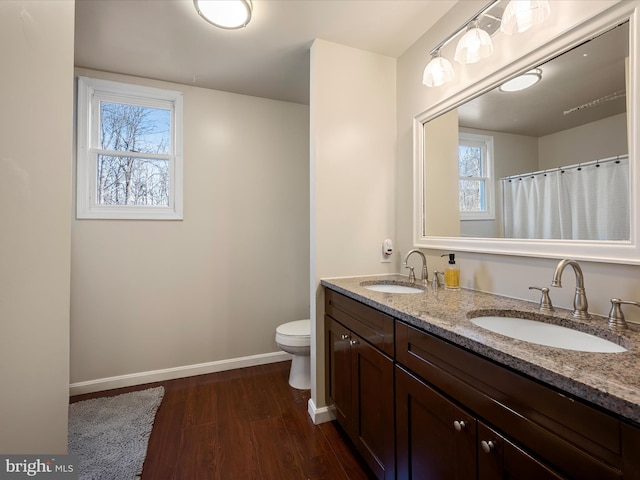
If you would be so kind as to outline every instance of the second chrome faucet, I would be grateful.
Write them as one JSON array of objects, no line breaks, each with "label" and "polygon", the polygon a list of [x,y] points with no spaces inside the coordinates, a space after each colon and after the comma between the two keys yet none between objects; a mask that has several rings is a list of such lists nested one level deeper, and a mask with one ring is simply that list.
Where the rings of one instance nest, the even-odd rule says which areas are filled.
[{"label": "second chrome faucet", "polygon": [[414,250],[409,251],[404,258],[403,263],[404,267],[409,269],[409,282],[415,282],[415,276],[414,269],[408,265],[408,259],[413,253],[417,253],[421,257],[422,261],[422,275],[421,279],[425,284],[428,283],[427,261],[424,253],[417,249],[412,249]]},{"label": "second chrome faucet", "polygon": [[576,287],[573,306],[574,306],[573,317],[580,319],[586,319],[590,318],[590,314],[588,312],[588,303],[584,286],[584,279],[581,267],[576,260],[564,259],[558,263],[555,269],[551,286],[556,287],[562,287],[561,279],[564,269],[568,266],[572,267],[574,271],[576,280]]}]

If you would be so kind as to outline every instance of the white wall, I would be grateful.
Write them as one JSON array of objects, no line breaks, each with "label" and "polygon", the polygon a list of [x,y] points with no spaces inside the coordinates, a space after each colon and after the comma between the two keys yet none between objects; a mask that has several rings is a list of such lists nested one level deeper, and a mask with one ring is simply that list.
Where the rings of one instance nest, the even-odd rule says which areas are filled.
[{"label": "white wall", "polygon": [[[484,6],[485,1],[471,1],[459,2],[430,30],[398,59],[398,104],[397,133],[398,137],[397,196],[397,238],[400,249],[405,251],[412,247],[412,217],[413,201],[411,189],[412,181],[412,119],[423,111],[510,63],[515,58],[520,58],[576,25],[614,5],[617,1],[552,1],[552,17],[544,24],[511,38],[501,34],[495,36],[493,56],[476,64],[463,67],[455,65],[457,80],[450,84],[437,88],[428,88],[421,84],[422,72],[429,59],[427,52]],[[530,285],[549,286],[557,260],[468,253],[459,253],[462,285],[518,298],[538,300],[539,293],[527,290]],[[583,268],[591,312],[607,315],[610,297],[640,300],[640,267],[627,265],[583,262]],[[573,292],[573,279],[568,279],[572,272],[567,272],[563,289],[552,289],[552,299],[556,305],[569,308],[572,304]],[[431,270],[445,266],[442,259],[438,258],[439,252],[428,252]],[[640,310],[633,308],[624,310],[628,320],[640,321]],[[451,58],[455,42],[442,54]]]},{"label": "white wall", "polygon": [[311,178],[311,272],[312,324],[315,332],[312,338],[312,402],[317,407],[325,407],[324,388],[324,350],[323,293],[319,285],[321,278],[394,272],[399,268],[398,255],[394,254],[392,263],[380,263],[382,243],[385,238],[395,239],[395,209],[394,196],[395,174],[395,92],[396,88],[395,59],[317,39],[311,49],[310,104]]},{"label": "white wall", "polygon": [[539,141],[539,169],[547,169],[576,164],[629,153],[627,134],[627,115],[623,113],[595,122],[541,137]]},{"label": "white wall", "polygon": [[0,270],[0,391],[0,451],[4,454],[62,454],[67,452],[67,429],[69,362],[69,283],[72,135],[74,1],[1,1],[0,6],[0,62],[2,66],[0,97]]},{"label": "white wall", "polygon": [[[459,190],[458,147],[459,143],[458,126],[458,110],[452,110],[427,123],[424,128],[424,143],[425,157],[424,180],[425,200],[424,204],[425,214],[424,230],[426,234],[448,236],[460,236],[461,227],[458,190]],[[436,138],[435,142],[428,141]]]},{"label": "white wall", "polygon": [[71,377],[73,393],[127,384],[213,371],[240,365],[229,361],[258,355],[257,363],[268,361],[270,352],[280,352],[274,339],[278,324],[309,317],[309,145],[308,128],[309,106],[264,99],[163,82],[77,69],[76,74],[182,91],[184,95],[184,221],[72,220],[71,349]]}]

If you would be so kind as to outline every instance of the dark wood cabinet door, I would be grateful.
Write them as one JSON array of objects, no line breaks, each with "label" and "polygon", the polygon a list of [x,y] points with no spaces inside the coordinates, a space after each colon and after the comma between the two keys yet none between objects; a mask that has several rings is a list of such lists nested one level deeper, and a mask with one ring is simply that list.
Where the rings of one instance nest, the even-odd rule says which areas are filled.
[{"label": "dark wood cabinet door", "polygon": [[522,450],[482,423],[478,421],[478,480],[560,480],[565,478],[554,472],[543,464]]},{"label": "dark wood cabinet door", "polygon": [[398,479],[431,480],[452,479],[467,480],[476,478],[476,419],[445,398],[427,385],[400,367],[396,367],[396,393],[397,465]]},{"label": "dark wood cabinet door", "polygon": [[394,425],[394,399],[393,360],[356,335],[352,334],[351,344],[352,352],[352,362],[353,384],[352,396],[354,403],[355,443],[377,478],[381,480],[389,480],[395,478]]},{"label": "dark wood cabinet door", "polygon": [[328,366],[327,387],[328,395],[336,409],[336,419],[351,436],[353,432],[352,417],[353,402],[352,397],[352,362],[350,341],[352,333],[339,323],[325,315],[325,326],[326,342],[328,353],[327,362]]}]

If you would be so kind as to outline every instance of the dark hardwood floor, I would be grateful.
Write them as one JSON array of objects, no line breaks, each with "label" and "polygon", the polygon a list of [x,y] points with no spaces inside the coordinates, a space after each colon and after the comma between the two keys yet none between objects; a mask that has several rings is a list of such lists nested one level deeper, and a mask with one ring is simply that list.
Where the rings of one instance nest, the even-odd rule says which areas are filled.
[{"label": "dark hardwood floor", "polygon": [[271,364],[72,397],[71,402],[105,396],[114,395],[161,385],[165,387],[165,395],[156,417],[150,439],[142,476],[142,480],[243,480],[247,479],[282,480],[326,479],[331,480],[367,480],[373,478],[368,468],[362,461],[347,438],[334,422],[314,425],[307,412],[309,391],[295,390],[288,385],[289,361]]}]

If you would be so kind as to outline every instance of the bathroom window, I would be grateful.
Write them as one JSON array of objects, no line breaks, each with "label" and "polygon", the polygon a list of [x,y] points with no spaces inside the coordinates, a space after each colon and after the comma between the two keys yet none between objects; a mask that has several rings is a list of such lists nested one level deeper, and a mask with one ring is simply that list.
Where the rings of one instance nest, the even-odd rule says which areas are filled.
[{"label": "bathroom window", "polygon": [[78,77],[77,128],[77,218],[128,219],[155,219],[182,220],[182,93],[178,92],[84,77]]},{"label": "bathroom window", "polygon": [[461,132],[459,135],[458,152],[459,180],[459,207],[461,220],[491,220],[495,218],[494,209],[493,154],[493,137],[489,136]]}]

